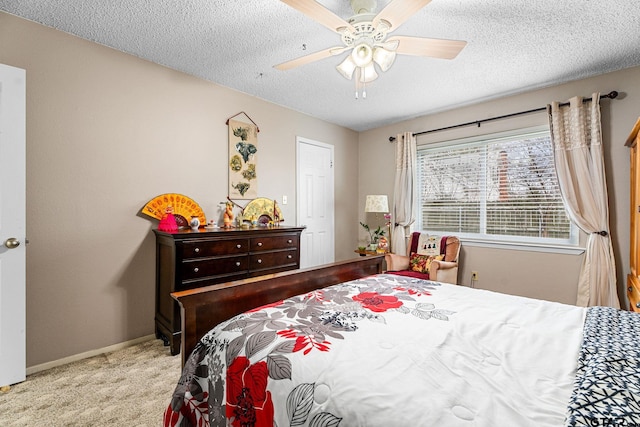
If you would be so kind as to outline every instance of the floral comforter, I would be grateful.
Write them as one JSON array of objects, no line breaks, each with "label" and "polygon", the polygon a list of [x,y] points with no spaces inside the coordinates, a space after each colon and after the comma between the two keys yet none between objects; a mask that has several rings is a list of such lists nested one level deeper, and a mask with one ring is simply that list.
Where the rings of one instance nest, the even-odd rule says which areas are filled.
[{"label": "floral comforter", "polygon": [[567,406],[572,393],[586,309],[394,275],[381,274],[314,291],[239,315],[217,326],[204,337],[189,358],[164,417],[165,426],[404,426],[561,426],[566,422]]}]

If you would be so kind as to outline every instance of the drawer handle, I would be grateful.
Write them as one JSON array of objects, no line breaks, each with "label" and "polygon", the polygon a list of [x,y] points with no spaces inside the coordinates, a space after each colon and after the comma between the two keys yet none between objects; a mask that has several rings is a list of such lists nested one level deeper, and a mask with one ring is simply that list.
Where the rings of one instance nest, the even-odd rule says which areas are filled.
[{"label": "drawer handle", "polygon": [[237,244],[236,246],[239,250],[242,246],[241,244]]},{"label": "drawer handle", "polygon": [[240,262],[236,262],[236,266],[239,267],[240,267],[241,263]]},{"label": "drawer handle", "polygon": [[199,248],[195,248],[194,251],[195,253],[199,253],[200,251],[200,249]]},{"label": "drawer handle", "polygon": [[261,264],[262,262],[261,258],[260,260],[259,258],[257,261],[258,264]]},{"label": "drawer handle", "polygon": [[199,267],[198,269],[197,267],[192,270],[196,273],[199,271]]},{"label": "drawer handle", "polygon": [[292,240],[290,239],[286,242],[289,244],[293,243],[292,242]]},{"label": "drawer handle", "polygon": [[292,259],[292,255],[290,254],[288,255],[287,256],[288,259]]},{"label": "drawer handle", "polygon": [[264,244],[262,242],[258,242],[257,245],[259,247],[260,247]]}]

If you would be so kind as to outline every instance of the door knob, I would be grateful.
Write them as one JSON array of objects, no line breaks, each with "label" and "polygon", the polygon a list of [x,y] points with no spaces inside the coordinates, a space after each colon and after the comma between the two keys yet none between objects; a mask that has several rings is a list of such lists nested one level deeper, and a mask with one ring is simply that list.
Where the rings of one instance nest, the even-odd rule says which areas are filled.
[{"label": "door knob", "polygon": [[20,245],[20,241],[18,239],[14,238],[8,238],[4,243],[5,246],[10,249],[13,249],[19,246]]}]

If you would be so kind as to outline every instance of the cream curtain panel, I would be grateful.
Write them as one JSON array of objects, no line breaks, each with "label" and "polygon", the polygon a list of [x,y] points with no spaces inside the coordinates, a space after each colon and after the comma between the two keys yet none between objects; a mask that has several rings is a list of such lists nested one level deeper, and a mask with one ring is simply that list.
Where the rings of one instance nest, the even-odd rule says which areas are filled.
[{"label": "cream curtain panel", "polygon": [[609,230],[609,220],[608,197],[604,167],[599,98],[600,93],[594,93],[591,102],[584,103],[582,97],[575,97],[571,99],[568,106],[562,106],[557,101],[547,107],[550,122],[556,170],[563,199],[570,218],[581,229],[589,235],[584,259],[579,278],[578,287],[577,306],[592,306],[599,305],[620,308],[617,292],[615,262]]},{"label": "cream curtain panel", "polygon": [[414,187],[416,180],[416,138],[410,131],[396,136],[396,169],[394,191],[394,200],[392,224],[393,229],[391,247],[394,253],[401,255],[406,255],[407,237],[410,231],[410,227],[415,220],[414,205],[415,207],[415,192]]}]

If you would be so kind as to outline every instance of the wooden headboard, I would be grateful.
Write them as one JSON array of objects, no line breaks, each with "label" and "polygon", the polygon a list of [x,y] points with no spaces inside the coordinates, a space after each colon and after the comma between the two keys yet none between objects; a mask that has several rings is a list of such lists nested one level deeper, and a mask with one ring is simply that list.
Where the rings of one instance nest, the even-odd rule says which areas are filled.
[{"label": "wooden headboard", "polygon": [[246,311],[317,289],[382,272],[384,255],[375,255],[304,269],[295,270],[262,276],[185,291],[175,292],[170,295],[180,304],[182,325],[181,354],[183,366],[197,343],[208,331],[221,322]]}]

